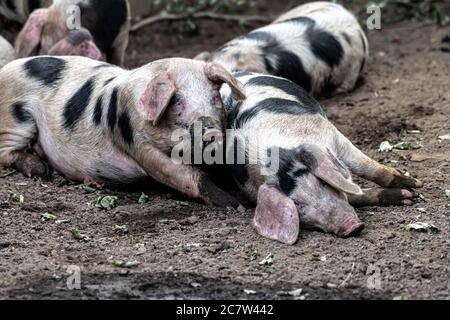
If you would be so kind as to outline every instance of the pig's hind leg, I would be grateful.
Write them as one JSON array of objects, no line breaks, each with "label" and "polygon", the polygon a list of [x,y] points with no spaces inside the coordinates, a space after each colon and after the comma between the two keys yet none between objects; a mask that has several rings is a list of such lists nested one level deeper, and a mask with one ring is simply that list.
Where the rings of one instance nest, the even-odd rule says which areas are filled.
[{"label": "pig's hind leg", "polygon": [[358,149],[346,138],[342,134],[338,133],[337,151],[338,156],[355,175],[376,183],[380,186],[386,188],[405,189],[420,188],[424,185],[418,180],[404,175],[395,169],[384,166],[367,156]]},{"label": "pig's hind leg", "polygon": [[6,167],[11,167],[22,173],[28,177],[38,177],[46,180],[50,179],[52,171],[50,167],[38,156],[32,153],[32,148],[37,139],[38,132],[36,124],[31,114],[26,109],[24,105],[17,103],[12,105],[9,112],[5,112],[0,121],[0,164]]},{"label": "pig's hind leg", "polygon": [[369,189],[364,189],[362,195],[348,195],[349,202],[352,206],[356,207],[375,206],[395,206],[412,205],[415,196],[413,192],[405,189],[389,188],[373,188]]}]

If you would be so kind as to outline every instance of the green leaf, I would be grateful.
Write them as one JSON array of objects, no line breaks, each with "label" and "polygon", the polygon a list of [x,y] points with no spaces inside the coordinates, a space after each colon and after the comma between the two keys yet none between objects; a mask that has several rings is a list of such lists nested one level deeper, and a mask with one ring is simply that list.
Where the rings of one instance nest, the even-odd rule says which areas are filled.
[{"label": "green leaf", "polygon": [[436,233],[439,231],[437,227],[431,224],[420,222],[415,222],[417,223],[412,223],[406,226],[405,229],[407,231],[412,232],[410,231],[421,232]]},{"label": "green leaf", "polygon": [[446,190],[445,193],[446,196],[449,200],[450,198],[450,190]]},{"label": "green leaf", "polygon": [[138,201],[138,204],[142,204],[140,205],[147,204],[149,201],[149,197],[144,193],[142,193]]},{"label": "green leaf", "polygon": [[83,184],[78,186],[77,187],[77,188],[84,191],[84,192],[88,194],[96,192],[97,190],[96,188],[90,185]]},{"label": "green leaf", "polygon": [[394,149],[401,150],[412,150],[412,143],[408,142],[401,142],[393,146]]},{"label": "green leaf", "polygon": [[79,229],[79,228],[76,227],[70,230],[73,238],[77,240],[78,240],[86,242],[90,241],[91,239],[90,237],[84,234],[83,235]]},{"label": "green leaf", "polygon": [[46,222],[46,221],[55,220],[57,219],[57,216],[54,215],[49,213],[45,213],[41,214],[41,221]]},{"label": "green leaf", "polygon": [[442,140],[450,140],[450,133],[446,134],[442,136],[439,136],[439,139]]},{"label": "green leaf", "polygon": [[273,264],[274,258],[274,256],[271,252],[267,257],[260,262],[259,261],[259,265],[264,266],[269,266]]},{"label": "green leaf", "polygon": [[105,196],[103,197],[101,196],[97,198],[95,206],[96,207],[101,209],[110,210],[116,207],[116,202],[118,199],[117,197],[113,196]]}]

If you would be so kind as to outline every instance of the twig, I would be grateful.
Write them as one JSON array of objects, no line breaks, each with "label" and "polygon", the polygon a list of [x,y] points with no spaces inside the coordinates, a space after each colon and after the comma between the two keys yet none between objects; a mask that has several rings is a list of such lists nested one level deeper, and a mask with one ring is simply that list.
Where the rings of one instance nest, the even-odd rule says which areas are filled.
[{"label": "twig", "polygon": [[14,172],[16,171],[12,171],[10,172],[9,172],[0,176],[0,178],[5,178],[10,176],[16,173]]},{"label": "twig", "polygon": [[346,286],[348,281],[351,277],[353,273],[355,267],[355,263],[353,263],[351,269],[350,273],[347,276],[345,280],[341,283],[339,287],[344,287]]},{"label": "twig", "polygon": [[218,20],[246,22],[270,22],[272,19],[268,17],[258,16],[241,16],[237,15],[223,14],[211,12],[197,12],[195,13],[169,14],[165,15],[157,15],[151,16],[140,21],[135,24],[131,27],[131,31],[134,32],[144,27],[164,21],[176,21],[190,19],[205,19]]}]

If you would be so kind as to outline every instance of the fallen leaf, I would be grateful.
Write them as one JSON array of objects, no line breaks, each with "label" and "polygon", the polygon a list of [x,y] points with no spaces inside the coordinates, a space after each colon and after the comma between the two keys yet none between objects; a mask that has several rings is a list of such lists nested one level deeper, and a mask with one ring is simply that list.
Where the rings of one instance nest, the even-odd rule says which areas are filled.
[{"label": "fallen leaf", "polygon": [[445,193],[446,197],[450,199],[450,190],[446,190]]},{"label": "fallen leaf", "polygon": [[113,228],[113,229],[115,232],[115,233],[124,236],[122,235],[127,235],[129,233],[129,229],[127,225],[115,225]]},{"label": "fallen leaf", "polygon": [[442,140],[450,140],[450,133],[446,134],[442,136],[439,136],[439,139]]},{"label": "fallen leaf", "polygon": [[59,225],[62,224],[66,224],[71,222],[71,220],[69,219],[62,219],[60,220],[56,220],[55,223]]},{"label": "fallen leaf", "polygon": [[144,193],[142,193],[138,201],[138,204],[147,204],[149,201],[149,196],[148,196]]},{"label": "fallen leaf", "polygon": [[274,258],[274,256],[271,252],[267,257],[260,262],[259,265],[264,266],[269,266],[273,264]]},{"label": "fallen leaf", "polygon": [[289,295],[295,297],[299,297],[301,294],[303,290],[303,289],[300,288],[298,289],[293,290],[288,293]]},{"label": "fallen leaf", "polygon": [[41,214],[41,221],[46,222],[46,221],[55,220],[57,219],[57,216],[54,215],[49,213],[45,213]]},{"label": "fallen leaf", "polygon": [[113,264],[116,267],[122,268],[126,268],[131,269],[129,268],[134,268],[140,265],[140,262],[136,260],[131,261],[115,260],[114,259]]},{"label": "fallen leaf", "polygon": [[413,148],[412,143],[408,142],[401,142],[396,144],[392,147],[395,149],[400,150],[411,150]]},{"label": "fallen leaf", "polygon": [[253,295],[257,293],[256,291],[252,290],[244,289],[244,293],[248,295]]},{"label": "fallen leaf", "polygon": [[382,142],[379,148],[379,152],[388,153],[392,151],[393,150],[393,146],[388,142],[390,141],[386,141]]},{"label": "fallen leaf", "polygon": [[114,196],[105,196],[103,197],[101,196],[97,198],[96,202],[95,207],[102,209],[109,210],[113,209],[116,205],[116,200],[117,202],[118,198]]},{"label": "fallen leaf", "polygon": [[412,223],[406,226],[405,229],[405,230],[410,232],[412,231],[421,232],[436,233],[439,231],[438,228],[433,225],[427,223],[419,222],[415,222],[417,223]]},{"label": "fallen leaf", "polygon": [[97,190],[96,188],[90,185],[83,184],[78,186],[77,187],[77,188],[83,191],[88,194],[93,193]]},{"label": "fallen leaf", "polygon": [[79,240],[86,242],[90,241],[91,239],[90,237],[84,234],[83,235],[79,229],[79,228],[76,227],[70,230],[72,235],[74,239]]}]

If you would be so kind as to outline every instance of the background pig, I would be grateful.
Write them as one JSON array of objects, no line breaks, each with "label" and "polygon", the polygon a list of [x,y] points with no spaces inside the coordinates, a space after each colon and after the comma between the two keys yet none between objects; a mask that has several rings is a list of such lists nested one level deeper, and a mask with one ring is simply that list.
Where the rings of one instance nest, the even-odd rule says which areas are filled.
[{"label": "background pig", "polygon": [[15,56],[14,55],[14,49],[10,43],[1,36],[0,37],[0,69],[5,65],[14,60]]},{"label": "background pig", "polygon": [[[84,51],[89,53],[88,57],[96,59],[98,49],[105,55],[108,62],[119,65],[123,65],[125,52],[128,44],[129,29],[130,25],[129,18],[129,5],[127,0],[54,0],[49,8],[38,9],[31,13],[16,41],[16,53],[19,58],[27,57],[38,54],[42,55],[53,54],[58,51],[61,55],[69,55],[81,51],[76,40],[80,41],[82,34],[86,35],[91,34],[94,41],[85,40],[83,46],[89,48]],[[80,20],[81,26],[77,26],[77,12],[72,9],[75,4],[80,10]],[[74,31],[79,32],[78,36],[73,36]],[[53,49],[58,45],[58,50]]]},{"label": "background pig", "polygon": [[[231,100],[229,89],[225,86],[221,91],[228,111],[228,127],[234,130],[227,134],[227,163],[233,163],[230,167],[233,176],[241,188],[251,200],[257,203],[254,224],[258,232],[263,236],[290,244],[294,243],[297,239],[300,227],[317,229],[344,237],[358,234],[364,226],[357,216],[349,201],[360,206],[369,205],[412,204],[413,195],[408,189],[422,186],[418,180],[404,176],[394,169],[383,166],[363,154],[329,122],[321,106],[300,87],[287,80],[267,75],[242,73],[236,75],[244,85],[247,98],[243,103],[236,103]],[[351,180],[351,173],[374,182],[383,187],[392,189],[377,188],[363,191]]]},{"label": "background pig", "polygon": [[203,60],[218,62],[231,71],[237,71],[241,70],[262,73],[267,73],[289,79],[316,95],[329,95],[348,91],[353,89],[360,75],[364,69],[369,53],[367,39],[356,18],[348,11],[340,5],[328,2],[313,2],[299,7],[283,15],[272,24],[258,29],[244,36],[232,40],[219,49],[212,53],[203,53],[195,58]]},{"label": "background pig", "polygon": [[53,0],[0,0],[0,14],[11,20],[16,21],[20,23],[25,23],[30,13],[31,13],[35,10],[40,8],[44,8],[50,6]]},{"label": "background pig", "polygon": [[[79,181],[94,181],[108,185],[132,183],[148,176],[189,196],[202,199],[209,204],[223,206],[235,206],[238,202],[212,184],[205,175],[194,167],[174,163],[170,157],[170,152],[178,142],[172,140],[172,131],[182,128],[187,130],[198,122],[207,124],[203,131],[223,129],[224,111],[219,91],[220,84],[227,83],[239,99],[243,97],[241,86],[225,69],[214,64],[185,59],[173,59],[161,60],[131,71],[126,71],[120,68],[82,57],[59,57],[42,56],[14,61],[0,70],[0,165],[13,167],[27,176],[49,178],[50,172],[47,162],[56,170],[71,179]],[[30,148],[37,152],[32,154]]]}]

